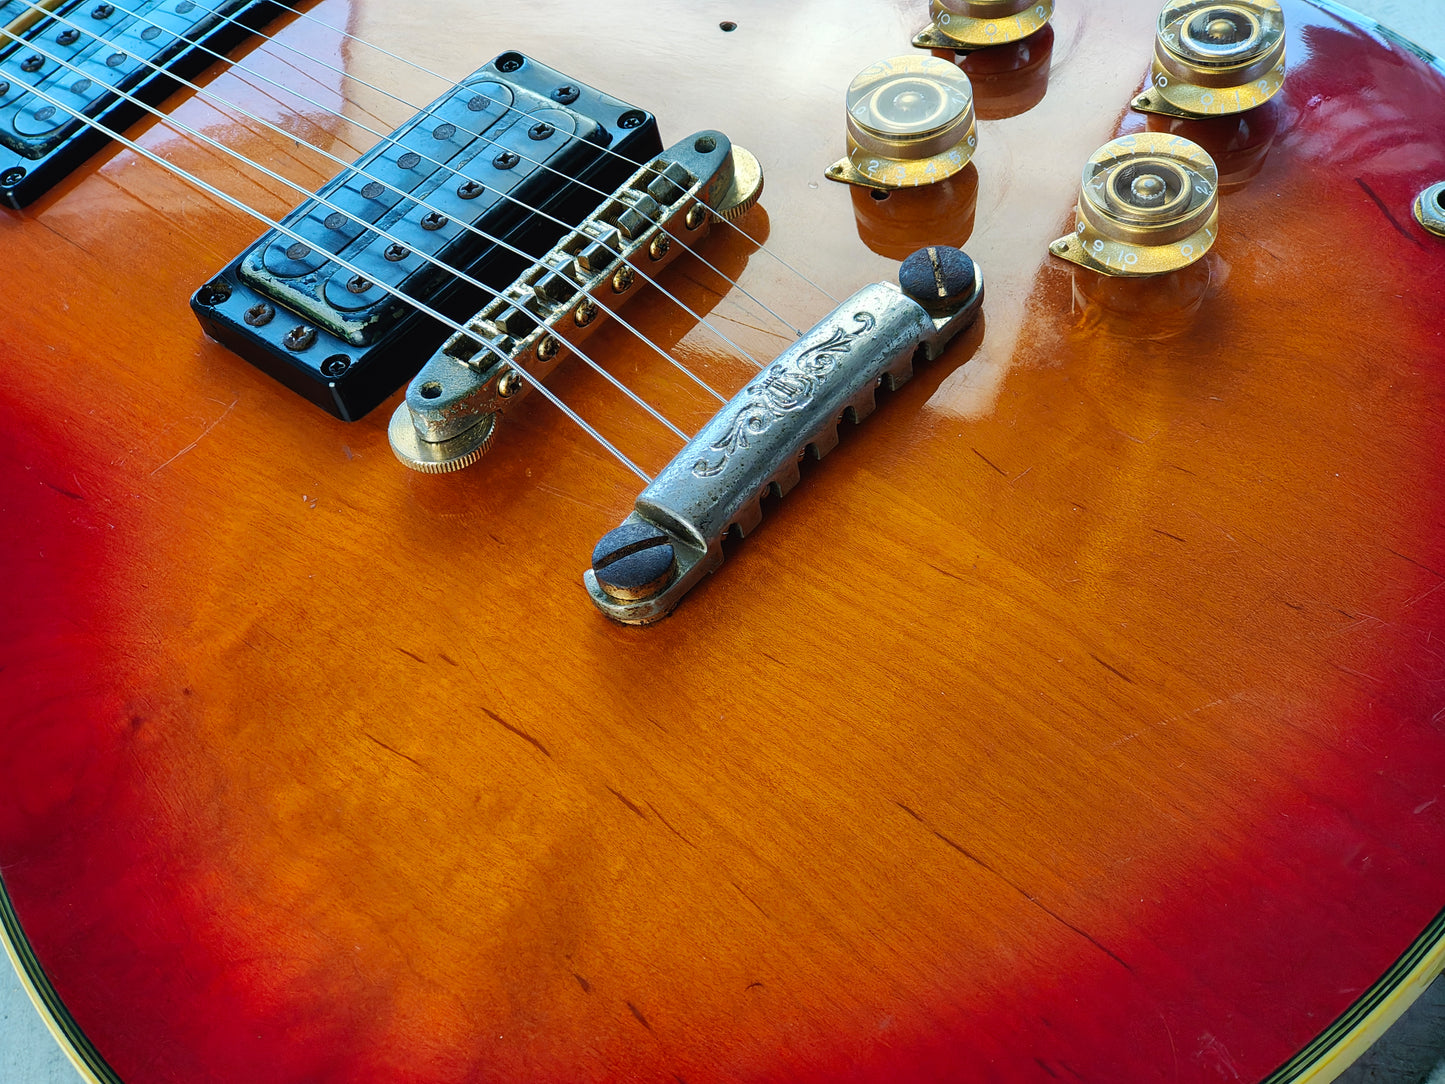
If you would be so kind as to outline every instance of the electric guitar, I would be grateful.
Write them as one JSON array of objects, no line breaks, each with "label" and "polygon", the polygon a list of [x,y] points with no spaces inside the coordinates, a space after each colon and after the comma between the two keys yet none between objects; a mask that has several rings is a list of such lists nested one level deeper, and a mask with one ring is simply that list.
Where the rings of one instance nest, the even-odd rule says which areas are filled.
[{"label": "electric guitar", "polygon": [[[1445,178],[1445,71],[1405,41],[1330,4],[1285,0],[1288,75],[1269,108],[1213,132],[1222,181],[1218,239],[1195,273],[1156,291],[1126,288],[1050,256],[1050,241],[1072,230],[1082,166],[1098,146],[1147,124],[1128,104],[1147,78],[1159,3],[1059,1],[1047,35],[1007,70],[972,69],[979,119],[973,171],[881,199],[824,178],[843,147],[843,92],[860,68],[908,49],[927,5],[879,0],[476,4],[328,0],[278,19],[157,108],[216,146],[147,116],[22,211],[0,213],[0,871],[7,945],[88,1077],[129,1083],[391,1081],[1208,1081],[1329,1079],[1441,968],[1445,922],[1445,243],[1414,218],[1416,196]],[[346,161],[504,50],[515,50],[655,116],[665,142],[716,129],[758,157],[767,178],[760,204],[673,261],[585,352],[687,434],[718,410],[653,345],[729,397],[837,303],[923,245],[964,246],[988,282],[982,318],[843,438],[659,624],[628,628],[599,614],[581,580],[595,543],[633,509],[637,475],[540,393],[519,404],[478,464],[440,476],[407,471],[390,451],[386,426],[403,393],[353,423],[330,416],[202,333],[188,299],[302,198],[251,162],[314,191]],[[682,442],[591,368],[568,358],[545,388],[648,476],[664,468]]]}]

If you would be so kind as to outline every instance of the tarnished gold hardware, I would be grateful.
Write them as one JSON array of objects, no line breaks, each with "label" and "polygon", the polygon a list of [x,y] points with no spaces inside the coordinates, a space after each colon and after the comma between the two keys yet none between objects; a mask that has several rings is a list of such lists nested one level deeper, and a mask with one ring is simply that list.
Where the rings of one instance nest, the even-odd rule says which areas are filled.
[{"label": "tarnished gold hardware", "polygon": [[1075,232],[1050,244],[1051,253],[1088,269],[1108,275],[1138,277],[1174,272],[1199,260],[1214,243],[1218,221],[1218,170],[1209,155],[1199,146],[1181,136],[1144,132],[1115,139],[1096,152],[1084,167]]},{"label": "tarnished gold hardware", "polygon": [[912,45],[925,49],[950,49],[956,51],[970,51],[1018,41],[1036,32],[1049,22],[1054,8],[1054,0],[930,0],[931,24],[913,38]]},{"label": "tarnished gold hardware", "polygon": [[552,336],[548,336],[539,343],[537,349],[537,355],[540,361],[549,361],[560,352],[560,341]]},{"label": "tarnished gold hardware", "polygon": [[573,315],[574,321],[578,327],[585,327],[595,320],[599,311],[597,304],[589,298],[584,298],[576,307]]},{"label": "tarnished gold hardware", "polygon": [[938,182],[961,171],[971,159],[978,139],[971,84],[966,74],[954,64],[932,56],[908,55],[880,61],[863,70],[852,82],[846,96],[848,156],[829,167],[825,175],[832,180],[883,190],[912,187]]},{"label": "tarnished gold hardware", "polygon": [[1284,15],[1277,0],[1169,0],[1159,18],[1149,86],[1131,102],[1136,110],[1172,116],[1194,118],[1233,114],[1254,108],[1269,100],[1281,87],[1285,71]]},{"label": "tarnished gold hardware", "polygon": [[728,190],[715,205],[714,212],[718,218],[730,221],[739,219],[756,204],[761,195],[764,181],[762,168],[757,158],[745,148],[733,144],[731,158],[732,181]]},{"label": "tarnished gold hardware", "polygon": [[709,213],[706,207],[699,203],[695,203],[686,213],[684,220],[687,230],[697,230],[708,219]]},{"label": "tarnished gold hardware", "polygon": [[1416,220],[1428,231],[1437,236],[1445,238],[1445,180],[1425,189],[1417,196],[1413,209]]},{"label": "tarnished gold hardware", "polygon": [[649,258],[654,261],[662,259],[668,252],[671,246],[671,240],[669,236],[665,234],[660,234],[653,239],[649,245]]},{"label": "tarnished gold hardware", "polygon": [[614,272],[611,281],[611,287],[614,293],[622,293],[629,289],[635,281],[636,275],[631,267],[625,266]]}]

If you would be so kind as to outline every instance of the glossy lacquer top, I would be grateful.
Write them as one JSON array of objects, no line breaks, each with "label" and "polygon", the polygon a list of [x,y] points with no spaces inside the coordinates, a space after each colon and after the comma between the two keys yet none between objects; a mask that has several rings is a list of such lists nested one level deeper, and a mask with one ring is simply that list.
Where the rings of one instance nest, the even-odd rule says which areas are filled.
[{"label": "glossy lacquer top", "polygon": [[[927,17],[922,2],[661,2],[393,5],[322,0],[313,16],[454,79],[512,48],[656,112],[666,140],[715,126],[758,155],[768,175],[761,206],[670,268],[663,284],[730,341],[655,295],[628,308],[635,328],[728,393],[822,313],[920,243],[965,243],[988,280],[983,321],[856,428],[663,624],[623,629],[596,613],[579,580],[595,540],[627,515],[640,482],[538,395],[516,409],[479,466],[442,478],[402,470],[386,446],[388,405],[349,426],[324,415],[200,334],[186,299],[262,227],[127,150],[100,156],[29,212],[0,216],[6,304],[0,307],[0,870],[24,938],[74,1026],[127,1084],[209,1081],[1232,1081],[1264,1078],[1332,1025],[1424,932],[1445,903],[1445,489],[1439,447],[1445,399],[1445,248],[1410,217],[1416,192],[1445,176],[1445,79],[1399,40],[1302,2],[1286,2],[1289,76],[1272,106],[1198,131],[1226,175],[1217,245],[1195,272],[1144,290],[1101,283],[1046,254],[1071,227],[1080,168],[1097,146],[1146,122],[1126,108],[1148,71],[1156,3],[1059,1],[1051,30],[1015,57],[971,60],[980,118],[976,173],[882,202],[822,178],[843,150],[843,91],[864,64],[905,49]],[[178,119],[311,186],[335,170],[304,143],[350,157],[414,110],[336,69],[421,104],[445,84],[303,17],[208,85],[284,128],[284,139],[187,92],[167,104]],[[567,363],[550,387],[651,474],[681,443],[579,364]],[[717,405],[617,325],[592,338],[588,353],[691,433]],[[296,194],[154,124],[140,142],[272,216]]]}]

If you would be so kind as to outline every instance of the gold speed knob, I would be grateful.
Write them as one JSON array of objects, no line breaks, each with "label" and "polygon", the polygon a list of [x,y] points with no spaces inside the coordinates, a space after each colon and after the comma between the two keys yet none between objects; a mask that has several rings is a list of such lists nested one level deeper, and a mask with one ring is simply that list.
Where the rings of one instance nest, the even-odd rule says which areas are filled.
[{"label": "gold speed knob", "polygon": [[1053,13],[1054,0],[930,0],[931,24],[914,37],[912,44],[919,48],[970,51],[1020,40],[1034,33],[1047,24]]},{"label": "gold speed knob", "polygon": [[1190,118],[1236,114],[1263,104],[1279,90],[1285,74],[1285,43],[1284,18],[1278,0],[1169,0],[1159,18],[1149,86],[1131,104],[1140,111]]},{"label": "gold speed knob", "polygon": [[1115,276],[1142,277],[1180,270],[1200,259],[1214,243],[1218,221],[1218,174],[1213,160],[1199,145],[1174,134],[1144,132],[1115,139],[1097,151],[1084,168],[1074,233],[1051,243],[1051,253],[1093,271]]},{"label": "gold speed knob", "polygon": [[848,155],[827,169],[826,176],[832,180],[885,190],[919,186],[943,180],[965,168],[975,151],[977,136],[972,87],[966,74],[954,64],[935,57],[916,54],[890,58],[867,67],[854,78],[845,98]]}]

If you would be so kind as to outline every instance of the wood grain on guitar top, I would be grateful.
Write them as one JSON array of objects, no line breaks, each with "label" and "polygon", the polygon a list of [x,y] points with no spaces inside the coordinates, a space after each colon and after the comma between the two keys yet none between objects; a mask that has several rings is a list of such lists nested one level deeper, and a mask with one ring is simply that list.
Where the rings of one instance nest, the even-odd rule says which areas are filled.
[{"label": "wood grain on guitar top", "polygon": [[[99,157],[31,211],[0,217],[6,297],[0,311],[0,870],[31,945],[76,1020],[127,1084],[180,1081],[783,1080],[1245,1080],[1263,1077],[1321,1031],[1396,959],[1445,904],[1445,470],[1445,248],[1408,217],[1415,192],[1445,176],[1445,77],[1411,53],[1302,2],[1286,2],[1290,69],[1258,176],[1226,194],[1200,309],[1164,340],[1091,301],[1046,245],[1070,227],[1080,167],[1095,147],[1144,121],[1124,109],[1146,72],[1157,3],[1058,4],[1047,96],[1023,115],[981,121],[973,227],[934,192],[861,200],[821,176],[842,149],[842,90],[865,63],[905,49],[925,5],[867,0],[426,6],[323,0],[316,15],[453,77],[513,48],[656,113],[666,141],[715,126],[759,156],[768,185],[742,236],[724,230],[668,272],[665,285],[757,358],[773,357],[792,335],[719,272],[804,328],[833,306],[770,251],[837,296],[897,269],[877,248],[963,240],[989,279],[984,321],[855,430],[661,626],[623,629],[594,611],[579,580],[594,541],[630,510],[638,480],[538,397],[513,413],[479,466],[439,478],[404,471],[386,447],[388,405],[351,426],[324,415],[201,335],[185,301],[261,228],[126,151]],[[388,129],[415,111],[267,43],[243,62],[302,89],[310,106],[234,70],[210,88],[347,158],[372,138],[321,108]],[[574,364],[550,387],[652,473],[678,442]],[[588,350],[689,432],[716,406],[615,325]],[[627,312],[638,329],[729,392],[755,370],[728,345],[667,302],[649,298]],[[183,95],[173,114],[309,186],[335,172],[330,162]],[[278,37],[420,104],[444,86],[303,19]],[[298,197],[155,125],[141,141],[277,217]]]}]

